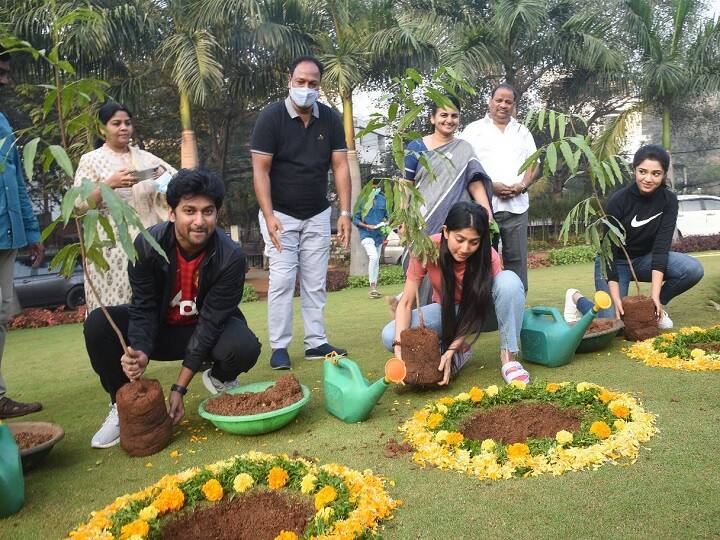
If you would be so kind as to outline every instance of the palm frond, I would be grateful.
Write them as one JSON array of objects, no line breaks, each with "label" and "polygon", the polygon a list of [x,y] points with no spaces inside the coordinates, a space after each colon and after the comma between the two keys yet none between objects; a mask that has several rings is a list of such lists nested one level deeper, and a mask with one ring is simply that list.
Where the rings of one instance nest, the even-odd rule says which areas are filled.
[{"label": "palm frond", "polygon": [[628,133],[630,122],[641,113],[649,106],[643,102],[638,102],[622,111],[609,122],[595,140],[592,149],[598,159],[603,160],[607,159],[619,153]]}]

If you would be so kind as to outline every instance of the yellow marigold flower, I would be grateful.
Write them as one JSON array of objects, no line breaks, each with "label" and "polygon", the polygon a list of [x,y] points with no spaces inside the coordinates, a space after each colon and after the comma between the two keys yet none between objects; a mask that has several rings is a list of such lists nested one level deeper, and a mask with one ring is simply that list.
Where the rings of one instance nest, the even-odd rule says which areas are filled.
[{"label": "yellow marigold flower", "polygon": [[160,514],[163,514],[170,511],[176,511],[181,509],[184,503],[184,492],[176,486],[162,490],[152,505],[157,508]]},{"label": "yellow marigold flower", "polygon": [[159,512],[157,508],[151,505],[144,507],[139,513],[138,517],[145,521],[149,521],[156,518],[158,516]]},{"label": "yellow marigold flower", "polygon": [[439,442],[443,442],[447,440],[447,435],[448,437],[449,432],[445,430],[441,430],[437,432],[435,436],[435,440]]},{"label": "yellow marigold flower", "polygon": [[482,400],[485,394],[483,390],[473,386],[469,392],[470,398],[473,402],[478,402]]},{"label": "yellow marigold flower", "polygon": [[445,404],[441,403],[437,403],[436,406],[437,411],[442,414],[446,414],[448,412],[448,408]]},{"label": "yellow marigold flower", "polygon": [[427,419],[427,420],[426,424],[428,428],[433,429],[438,426],[443,419],[442,415],[438,413],[431,413]]},{"label": "yellow marigold flower", "polygon": [[254,484],[254,480],[252,476],[247,473],[240,473],[234,478],[233,483],[233,487],[234,491],[238,493],[242,493],[248,490]]},{"label": "yellow marigold flower", "polygon": [[470,400],[471,396],[470,393],[466,392],[462,392],[456,396],[456,400],[459,401],[466,401]]},{"label": "yellow marigold flower", "polygon": [[458,445],[462,443],[464,439],[464,437],[462,433],[458,432],[452,432],[447,435],[446,440],[447,444],[452,445]]},{"label": "yellow marigold flower", "polygon": [[558,443],[562,445],[571,443],[573,440],[573,434],[565,430],[560,430],[562,431],[557,432],[555,438]]},{"label": "yellow marigold flower", "polygon": [[699,348],[695,348],[690,352],[690,356],[694,359],[703,358],[701,357],[705,356],[705,351]]},{"label": "yellow marigold flower", "polygon": [[620,404],[616,404],[609,407],[610,412],[615,416],[622,419],[628,418],[630,414],[629,408]]},{"label": "yellow marigold flower", "polygon": [[494,440],[490,439],[484,439],[481,444],[481,448],[482,450],[487,452],[491,452],[496,448],[496,444]]},{"label": "yellow marigold flower", "polygon": [[528,446],[523,443],[515,443],[507,446],[507,452],[508,458],[512,459],[516,459],[525,457],[530,455],[530,451]]},{"label": "yellow marigold flower", "polygon": [[203,485],[201,489],[207,500],[213,502],[222,499],[224,492],[223,488],[219,481],[213,478],[209,480]]},{"label": "yellow marigold flower", "polygon": [[287,471],[280,467],[275,466],[269,471],[268,478],[268,484],[271,489],[280,489],[285,486],[289,478]]},{"label": "yellow marigold flower", "polygon": [[524,381],[518,380],[514,380],[512,381],[511,381],[510,385],[515,387],[521,390],[525,389],[527,385]]},{"label": "yellow marigold flower", "polygon": [[141,519],[136,519],[136,520],[122,527],[120,533],[120,540],[128,540],[131,536],[136,535],[143,537],[147,535],[150,529],[148,523]]},{"label": "yellow marigold flower", "polygon": [[337,493],[335,489],[331,485],[326,485],[315,495],[314,502],[316,510],[319,510],[327,505],[336,499]]},{"label": "yellow marigold flower", "polygon": [[607,389],[603,389],[597,396],[598,399],[604,403],[607,403],[613,399],[614,399],[614,394],[608,391]]},{"label": "yellow marigold flower", "polygon": [[627,425],[625,421],[626,420],[618,419],[614,421],[613,426],[614,426],[616,430],[621,431],[625,429]]},{"label": "yellow marigold flower", "polygon": [[174,450],[169,453],[169,454],[171,458],[177,458],[179,456],[179,452],[176,450]]},{"label": "yellow marigold flower", "polygon": [[552,393],[554,393],[558,391],[561,387],[561,385],[557,383],[548,383],[546,386],[546,391]]},{"label": "yellow marigold flower", "polygon": [[592,423],[589,431],[594,435],[600,439],[604,439],[608,438],[611,434],[611,429],[605,422],[601,421],[596,421]]},{"label": "yellow marigold flower", "polygon": [[499,389],[496,385],[492,385],[488,387],[487,388],[485,392],[489,397],[493,397],[497,395],[499,391]]},{"label": "yellow marigold flower", "polygon": [[302,478],[301,483],[301,493],[308,495],[314,491],[317,479],[315,475],[308,473]]},{"label": "yellow marigold flower", "polygon": [[321,519],[327,523],[329,523],[332,518],[334,514],[334,511],[332,507],[324,507],[317,512],[316,516]]},{"label": "yellow marigold flower", "polygon": [[447,396],[442,398],[437,402],[440,404],[448,406],[452,405],[454,403],[454,399],[451,397]]},{"label": "yellow marigold flower", "polygon": [[416,412],[413,416],[413,420],[414,420],[421,423],[425,423],[428,417],[429,413],[430,412],[426,409],[420,409],[422,410]]},{"label": "yellow marigold flower", "polygon": [[577,392],[582,392],[590,389],[596,386],[592,384],[587,382],[582,382],[577,384],[576,389]]},{"label": "yellow marigold flower", "polygon": [[275,538],[274,540],[298,540],[298,537],[296,533],[291,531],[282,530]]}]

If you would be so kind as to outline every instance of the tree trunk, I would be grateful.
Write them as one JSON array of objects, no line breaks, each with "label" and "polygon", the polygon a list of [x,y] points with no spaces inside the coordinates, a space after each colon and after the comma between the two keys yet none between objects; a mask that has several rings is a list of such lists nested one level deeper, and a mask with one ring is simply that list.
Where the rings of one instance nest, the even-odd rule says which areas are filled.
[{"label": "tree trunk", "polygon": [[[353,117],[352,91],[342,95],[343,107],[343,122],[345,133],[351,182],[351,209],[353,209],[358,196],[362,188],[360,168],[355,143],[355,135]],[[350,247],[351,253],[349,274],[353,276],[363,275],[367,272],[368,258],[360,242],[359,235],[356,228],[351,235]]]},{"label": "tree trunk", "polygon": [[180,116],[182,128],[181,151],[181,168],[196,168],[198,165],[198,152],[195,134],[192,128],[190,100],[187,92],[181,89],[180,92]]},{"label": "tree trunk", "polygon": [[[670,107],[667,105],[663,105],[662,132],[662,142],[664,147],[670,155],[671,151],[671,128]],[[669,169],[667,173],[667,177],[670,188],[674,188],[675,184],[675,180],[673,160],[671,158]]]}]

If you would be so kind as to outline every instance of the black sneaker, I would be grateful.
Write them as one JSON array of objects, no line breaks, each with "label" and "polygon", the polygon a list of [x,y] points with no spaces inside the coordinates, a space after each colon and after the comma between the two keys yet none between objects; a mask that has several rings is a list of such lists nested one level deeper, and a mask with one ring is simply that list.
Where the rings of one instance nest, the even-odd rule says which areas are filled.
[{"label": "black sneaker", "polygon": [[291,364],[289,355],[286,348],[281,348],[273,350],[270,360],[270,364],[272,369],[279,370],[290,369]]},{"label": "black sneaker", "polygon": [[347,355],[347,350],[337,347],[332,346],[328,343],[325,343],[317,347],[309,349],[305,351],[305,359],[310,360],[318,359],[322,359],[326,357],[326,355],[330,354],[334,352],[338,355],[343,356]]}]

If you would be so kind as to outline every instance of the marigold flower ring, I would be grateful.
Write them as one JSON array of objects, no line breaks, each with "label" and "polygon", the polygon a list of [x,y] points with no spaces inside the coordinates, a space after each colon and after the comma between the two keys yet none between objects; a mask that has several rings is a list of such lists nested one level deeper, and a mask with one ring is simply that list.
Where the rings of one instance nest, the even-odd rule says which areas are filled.
[{"label": "marigold flower ring", "polygon": [[641,361],[647,365],[689,371],[709,371],[720,370],[720,324],[706,329],[697,326],[682,328],[677,333],[666,333],[654,338],[635,343],[624,351],[630,358]]},{"label": "marigold flower ring", "polygon": [[380,521],[391,518],[393,510],[401,505],[401,501],[393,499],[385,489],[386,484],[394,484],[368,470],[360,472],[338,464],[318,465],[304,458],[291,458],[287,455],[273,455],[256,452],[251,452],[203,467],[191,468],[177,474],[165,476],[154,484],[138,492],[123,495],[101,510],[92,512],[90,519],[69,533],[68,537],[74,540],[105,539],[137,540],[161,538],[163,525],[173,513],[186,509],[200,508],[254,489],[263,490],[290,490],[308,498],[317,512],[309,520],[301,536],[292,531],[280,530],[275,540],[296,540],[300,538],[329,539],[349,539],[378,532]]},{"label": "marigold flower ring", "polygon": [[[647,441],[658,431],[655,425],[656,416],[646,411],[636,399],[629,394],[616,392],[588,382],[534,383],[530,385],[515,381],[501,389],[494,385],[484,389],[475,387],[454,397],[446,397],[428,404],[400,427],[406,441],[414,448],[413,461],[419,465],[463,472],[481,479],[497,480],[533,476],[548,473],[556,475],[588,468],[597,468],[606,463],[635,463],[641,444]],[[574,416],[577,427],[574,431],[559,429],[556,433],[506,444],[499,437],[480,440],[465,435],[474,435],[470,426],[478,416],[508,412],[517,407],[541,407],[556,410],[560,416]]]}]

